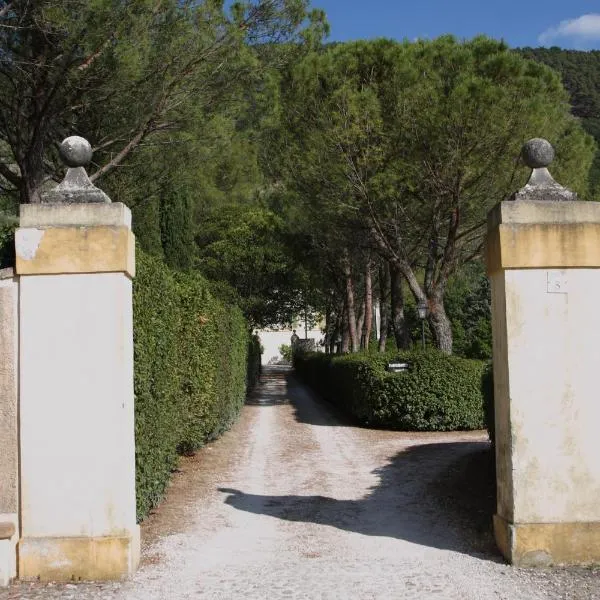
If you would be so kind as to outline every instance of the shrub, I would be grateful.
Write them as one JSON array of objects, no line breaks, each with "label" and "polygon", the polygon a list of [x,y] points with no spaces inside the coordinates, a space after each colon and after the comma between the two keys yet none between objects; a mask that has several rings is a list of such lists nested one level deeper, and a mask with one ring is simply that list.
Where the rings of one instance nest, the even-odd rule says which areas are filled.
[{"label": "shrub", "polygon": [[333,356],[321,353],[294,353],[293,358],[293,366],[296,372],[308,385],[316,390],[321,395],[327,399],[331,399],[329,391],[329,386],[330,380],[329,373]]},{"label": "shrub", "polygon": [[480,389],[481,376],[485,363],[481,361],[469,360],[434,352],[406,355],[412,366],[408,372],[384,375],[382,389],[379,396],[374,399],[373,417],[375,422],[401,429],[426,431],[469,430],[482,428],[484,424],[483,415],[483,401]]},{"label": "shrub", "polygon": [[261,356],[263,352],[263,349],[258,335],[254,334],[250,338],[248,345],[247,377],[246,379],[247,383],[247,389],[250,390],[256,385],[261,373]]},{"label": "shrub", "polygon": [[288,364],[292,362],[292,349],[291,345],[281,344],[278,349],[282,357],[283,362]]},{"label": "shrub", "polygon": [[[324,397],[350,413],[366,425],[403,430],[434,431],[479,429],[484,425],[481,380],[485,362],[444,355],[436,351],[419,351],[397,354],[353,354],[340,357],[333,357],[322,354],[298,354],[294,364],[298,375]],[[411,365],[409,370],[397,373],[385,371],[388,362],[397,360],[408,361]]]},{"label": "shrub", "polygon": [[134,349],[135,359],[137,512],[140,520],[161,499],[172,470],[176,467],[178,452],[192,452],[227,429],[236,417],[244,402],[247,380],[255,376],[256,364],[251,369],[247,362],[250,340],[247,324],[240,310],[216,300],[209,292],[207,282],[197,275],[172,272],[161,260],[149,256],[137,249],[137,275],[134,281]]}]

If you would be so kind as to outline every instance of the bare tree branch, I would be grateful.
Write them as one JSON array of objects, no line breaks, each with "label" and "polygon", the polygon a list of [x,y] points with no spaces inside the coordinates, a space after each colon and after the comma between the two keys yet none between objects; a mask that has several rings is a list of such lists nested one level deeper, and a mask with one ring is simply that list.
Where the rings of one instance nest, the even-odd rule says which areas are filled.
[{"label": "bare tree branch", "polygon": [[119,153],[107,163],[89,177],[92,182],[101,177],[122,163],[132,151],[136,149],[144,138],[151,133],[154,133],[161,130],[169,128],[170,124],[154,125],[151,120],[142,126],[138,132],[133,137]]}]

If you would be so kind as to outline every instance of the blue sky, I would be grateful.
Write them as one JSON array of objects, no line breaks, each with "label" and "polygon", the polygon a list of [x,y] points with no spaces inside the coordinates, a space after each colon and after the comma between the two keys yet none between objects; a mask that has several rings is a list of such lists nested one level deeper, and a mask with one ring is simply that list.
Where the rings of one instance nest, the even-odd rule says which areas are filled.
[{"label": "blue sky", "polygon": [[502,38],[512,47],[533,46],[557,46],[584,50],[589,49],[600,49],[600,0],[381,0],[312,0],[312,6],[326,10],[331,27],[330,42],[379,37],[388,37],[397,39],[434,38],[445,33],[451,33],[460,38],[469,38],[482,33],[495,38]]}]

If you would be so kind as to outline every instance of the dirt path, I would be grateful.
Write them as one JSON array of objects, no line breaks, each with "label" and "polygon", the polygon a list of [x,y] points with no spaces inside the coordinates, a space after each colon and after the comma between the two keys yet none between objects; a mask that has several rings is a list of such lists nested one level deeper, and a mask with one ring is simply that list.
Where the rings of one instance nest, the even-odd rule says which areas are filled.
[{"label": "dirt path", "polygon": [[535,600],[539,598],[600,599],[600,571],[591,569],[522,571],[505,565],[496,552],[489,531],[489,491],[479,475],[489,453],[482,433],[412,434],[367,430],[347,425],[328,408],[319,403],[284,369],[270,368],[233,430],[191,458],[183,459],[180,471],[175,477],[166,502],[143,524],[143,559],[141,569],[132,580],[119,584],[48,585],[18,584],[0,593],[0,599],[150,600],[323,598],[328,599],[478,599]]}]

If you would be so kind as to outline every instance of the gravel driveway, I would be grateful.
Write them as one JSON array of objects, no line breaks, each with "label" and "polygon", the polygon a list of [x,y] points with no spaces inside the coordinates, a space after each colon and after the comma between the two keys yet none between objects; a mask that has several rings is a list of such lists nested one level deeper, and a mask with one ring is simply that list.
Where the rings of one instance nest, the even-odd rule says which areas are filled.
[{"label": "gravel driveway", "polygon": [[489,456],[487,437],[480,432],[441,434],[415,434],[367,430],[350,425],[314,398],[285,368],[267,368],[258,390],[252,395],[238,423],[227,434],[192,457],[184,458],[164,503],[143,523],[143,563],[135,577],[125,583],[64,585],[20,583],[0,592],[0,599],[145,600],[224,599],[425,599],[472,600],[600,599],[600,572],[599,568],[520,570],[505,565],[496,551],[489,530],[490,493],[484,472]]}]

